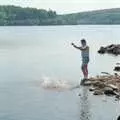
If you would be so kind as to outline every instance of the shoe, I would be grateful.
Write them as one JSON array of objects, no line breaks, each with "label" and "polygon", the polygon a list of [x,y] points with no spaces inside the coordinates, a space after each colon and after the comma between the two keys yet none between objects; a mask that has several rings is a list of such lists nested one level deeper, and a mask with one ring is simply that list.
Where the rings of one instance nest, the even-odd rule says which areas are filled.
[{"label": "shoe", "polygon": [[84,85],[85,81],[85,79],[82,79],[80,83],[80,85]]},{"label": "shoe", "polygon": [[85,83],[88,79],[87,78],[83,78],[85,79],[81,80],[80,85],[84,85]]}]

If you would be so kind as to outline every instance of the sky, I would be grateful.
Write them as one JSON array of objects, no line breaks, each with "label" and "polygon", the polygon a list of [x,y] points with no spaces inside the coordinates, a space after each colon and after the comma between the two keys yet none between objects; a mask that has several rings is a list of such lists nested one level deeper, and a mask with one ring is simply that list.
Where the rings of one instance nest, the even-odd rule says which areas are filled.
[{"label": "sky", "polygon": [[23,7],[32,7],[42,9],[46,9],[46,10],[50,9],[54,10],[59,14],[73,13],[78,12],[94,10],[104,9],[115,8],[120,8],[120,0],[0,0],[0,5],[15,5]]}]

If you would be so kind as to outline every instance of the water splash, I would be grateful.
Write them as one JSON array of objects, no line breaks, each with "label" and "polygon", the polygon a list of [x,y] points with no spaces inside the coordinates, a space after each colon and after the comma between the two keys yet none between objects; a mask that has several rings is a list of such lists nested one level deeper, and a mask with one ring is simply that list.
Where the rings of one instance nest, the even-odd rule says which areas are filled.
[{"label": "water splash", "polygon": [[44,76],[43,78],[42,76],[42,80],[41,84],[40,84],[42,88],[46,89],[57,90],[68,90],[76,88],[76,86],[69,82],[64,80],[54,79],[56,78],[49,78],[51,77]]}]

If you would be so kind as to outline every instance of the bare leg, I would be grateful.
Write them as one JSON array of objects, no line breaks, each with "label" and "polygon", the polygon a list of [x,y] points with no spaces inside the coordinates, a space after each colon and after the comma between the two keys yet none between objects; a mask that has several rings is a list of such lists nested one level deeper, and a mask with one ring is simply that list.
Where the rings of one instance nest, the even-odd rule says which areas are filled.
[{"label": "bare leg", "polygon": [[83,66],[81,68],[85,79],[86,75],[86,70],[85,65],[81,65]]},{"label": "bare leg", "polygon": [[84,65],[85,73],[85,78],[88,78],[88,65],[86,65],[88,64]]},{"label": "bare leg", "polygon": [[84,85],[86,78],[86,69],[84,64],[83,63],[81,67],[83,74],[84,78],[81,82],[80,85]]}]

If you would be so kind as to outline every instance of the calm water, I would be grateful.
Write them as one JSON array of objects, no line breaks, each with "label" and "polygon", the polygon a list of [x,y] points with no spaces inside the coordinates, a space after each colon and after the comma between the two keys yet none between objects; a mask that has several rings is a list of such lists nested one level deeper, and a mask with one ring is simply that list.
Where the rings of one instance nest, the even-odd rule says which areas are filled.
[{"label": "calm water", "polygon": [[[79,40],[82,38],[86,38],[90,47],[90,57],[89,70],[90,76],[101,74],[101,72],[105,72],[114,73],[113,69],[116,63],[120,61],[120,57],[116,57],[111,55],[101,55],[97,54],[97,51],[101,45],[107,45],[113,43],[120,43],[120,26],[52,26],[48,27],[0,27],[0,120],[116,120],[116,118],[120,113],[120,103],[113,98],[102,96],[94,96],[88,92],[87,88],[83,88],[71,90],[69,88],[73,87],[78,84],[82,77],[82,74],[80,68],[81,60],[80,51],[73,48],[69,43],[74,42],[78,45],[80,44]],[[55,87],[57,89],[47,89]],[[81,96],[77,96],[80,92]]]}]

